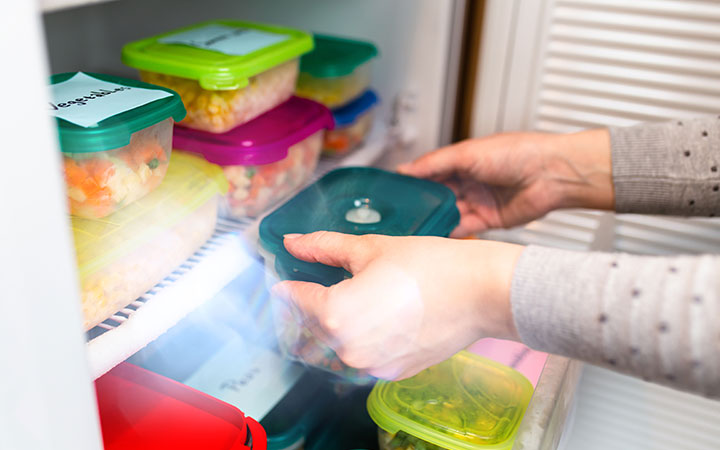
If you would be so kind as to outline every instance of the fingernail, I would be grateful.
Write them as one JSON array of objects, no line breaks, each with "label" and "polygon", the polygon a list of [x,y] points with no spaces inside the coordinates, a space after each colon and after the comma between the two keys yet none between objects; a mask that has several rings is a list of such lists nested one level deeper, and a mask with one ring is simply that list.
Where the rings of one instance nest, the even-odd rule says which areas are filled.
[{"label": "fingernail", "polygon": [[283,297],[288,297],[289,295],[289,289],[281,282],[276,284],[271,288],[271,293],[276,296]]},{"label": "fingernail", "polygon": [[285,239],[294,239],[299,237],[303,235],[299,233],[288,233],[290,234],[286,234],[282,237]]}]

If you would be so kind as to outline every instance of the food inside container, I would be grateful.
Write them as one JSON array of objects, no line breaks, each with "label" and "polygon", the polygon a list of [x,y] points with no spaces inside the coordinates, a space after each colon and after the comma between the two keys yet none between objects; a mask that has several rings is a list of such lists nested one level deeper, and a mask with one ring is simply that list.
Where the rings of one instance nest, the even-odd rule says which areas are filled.
[{"label": "food inside container", "polygon": [[54,97],[73,99],[66,101],[54,101],[50,104],[57,121],[60,148],[62,152],[70,213],[75,216],[94,219],[105,217],[145,196],[159,186],[167,171],[171,150],[173,122],[184,118],[185,111],[178,95],[170,90],[133,80],[98,74],[65,73],[51,76],[51,85]]},{"label": "food inside container", "polygon": [[371,62],[378,54],[377,48],[369,42],[324,35],[315,34],[315,49],[302,57],[296,91],[297,95],[318,101],[330,108],[335,108],[343,106],[359,96],[369,87],[371,78]]},{"label": "food inside container", "polygon": [[310,179],[316,167],[320,154],[325,129],[331,129],[333,125],[331,112],[322,105],[311,100],[295,97],[248,123],[223,134],[216,134],[180,128],[176,129],[174,135],[174,149],[188,151],[201,155],[208,161],[221,166],[230,185],[228,193],[223,202],[221,210],[222,215],[237,219],[258,216],[292,193]]},{"label": "food inside container", "polygon": [[122,363],[95,381],[102,436],[105,450],[197,450],[267,450],[265,431],[260,424],[230,405],[175,381],[128,363]]},{"label": "food inside container", "polygon": [[140,200],[102,220],[73,218],[72,223],[81,288],[81,295],[85,330],[90,329],[136,299],[161,280],[195,252],[212,234],[216,220],[219,194],[226,193],[227,185],[220,169],[193,155],[173,154],[165,180],[156,190]]},{"label": "food inside container", "polygon": [[[459,223],[459,213],[455,205],[455,197],[451,190],[441,184],[388,172],[373,168],[354,167],[333,170],[292,198],[261,221],[259,231],[261,252],[268,272],[274,274],[274,278],[316,282],[328,286],[338,283],[351,275],[342,269],[314,263],[303,262],[291,256],[284,248],[283,235],[293,233],[307,233],[323,230],[353,234],[420,235],[447,236]],[[280,348],[289,357],[337,374],[352,382],[366,383],[374,380],[369,375],[345,365],[332,350],[313,335],[309,328],[303,325],[302,315],[278,298],[273,298],[273,309]]]},{"label": "food inside container", "polygon": [[338,109],[333,110],[333,116],[335,123],[335,127],[332,131],[328,131],[325,136],[323,147],[323,156],[330,156],[345,155],[356,148],[363,143],[371,128],[373,121],[373,115],[374,108],[378,101],[377,95],[369,89],[358,98],[347,105]]},{"label": "food inside container", "polygon": [[249,121],[287,100],[293,93],[298,73],[298,58],[313,48],[313,40],[310,34],[295,29],[238,21],[221,20],[205,22],[124,45],[122,56],[124,63],[140,70],[140,77],[145,81],[172,89],[179,93],[187,110],[187,117],[181,124],[187,127],[217,133],[223,133]]},{"label": "food inside container", "polygon": [[260,421],[268,436],[268,450],[301,450],[305,448],[308,436],[318,428],[322,428],[324,422],[335,406],[337,402],[330,386],[325,379],[312,372],[306,372],[287,395]]},{"label": "food inside container", "polygon": [[379,428],[379,442],[381,450],[439,450],[508,449],[512,448],[516,432],[524,414],[533,392],[532,384],[518,372],[513,369],[477,355],[465,351],[408,379],[394,382],[380,381],[373,389],[367,401],[368,412]]}]

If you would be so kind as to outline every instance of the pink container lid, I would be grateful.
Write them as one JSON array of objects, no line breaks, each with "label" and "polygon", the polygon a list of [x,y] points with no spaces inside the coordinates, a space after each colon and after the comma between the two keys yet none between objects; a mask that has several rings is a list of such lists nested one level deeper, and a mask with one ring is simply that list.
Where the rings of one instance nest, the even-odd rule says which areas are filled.
[{"label": "pink container lid", "polygon": [[308,99],[292,96],[288,101],[248,122],[222,134],[218,134],[186,128],[179,126],[174,127],[173,148],[202,155],[208,161],[222,166],[233,165],[255,165],[268,164],[286,158],[290,147],[305,139],[321,129],[331,129],[335,126],[330,110],[323,105]]}]

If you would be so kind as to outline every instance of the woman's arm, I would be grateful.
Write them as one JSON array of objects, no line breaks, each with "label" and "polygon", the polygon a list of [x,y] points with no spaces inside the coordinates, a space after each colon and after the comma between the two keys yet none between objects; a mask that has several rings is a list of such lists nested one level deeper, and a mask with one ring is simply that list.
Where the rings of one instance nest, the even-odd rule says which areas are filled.
[{"label": "woman's arm", "polygon": [[617,212],[712,217],[720,214],[720,115],[701,119],[681,120],[655,124],[644,124],[632,127],[610,129],[612,152],[612,174],[615,191],[615,208]]},{"label": "woman's arm", "polygon": [[720,255],[656,257],[621,254],[576,252],[531,246],[524,250],[515,267],[511,291],[511,304],[516,328],[524,343],[534,348],[579,359],[678,388],[714,397],[720,397],[720,275]]}]

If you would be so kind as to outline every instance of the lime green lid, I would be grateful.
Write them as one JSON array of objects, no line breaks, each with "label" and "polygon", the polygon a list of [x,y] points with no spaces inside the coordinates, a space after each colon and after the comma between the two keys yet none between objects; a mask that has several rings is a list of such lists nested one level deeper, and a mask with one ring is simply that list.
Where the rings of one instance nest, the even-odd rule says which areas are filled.
[{"label": "lime green lid", "polygon": [[[180,96],[172,90],[136,80],[95,73],[84,73],[100,80],[124,86],[165,91],[172,95],[120,113],[99,122],[93,127],[83,127],[59,118],[56,119],[58,127],[60,149],[64,152],[81,153],[89,153],[109,150],[121,147],[129,144],[133,133],[142,130],[171,117],[177,122],[183,119],[186,113]],[[75,76],[78,72],[71,72],[52,75],[50,79],[51,85],[61,83]]]},{"label": "lime green lid", "polygon": [[210,90],[227,90],[243,88],[248,85],[249,78],[292,59],[299,57],[313,48],[313,39],[309,33],[289,28],[239,21],[217,20],[202,23],[126,44],[122,51],[122,59],[124,63],[136,69],[197,80],[202,88]]},{"label": "lime green lid", "polygon": [[315,49],[302,57],[300,70],[318,78],[327,78],[345,76],[350,74],[359,66],[370,60],[378,54],[378,50],[372,43],[363,41],[324,35],[314,34],[315,44]]},{"label": "lime green lid", "polygon": [[368,412],[379,427],[392,434],[401,432],[449,450],[508,449],[512,446],[515,434],[532,395],[533,387],[523,375],[513,369],[477,355],[463,351],[448,360],[426,370],[409,379],[395,382],[381,381],[375,386],[368,399]]}]

